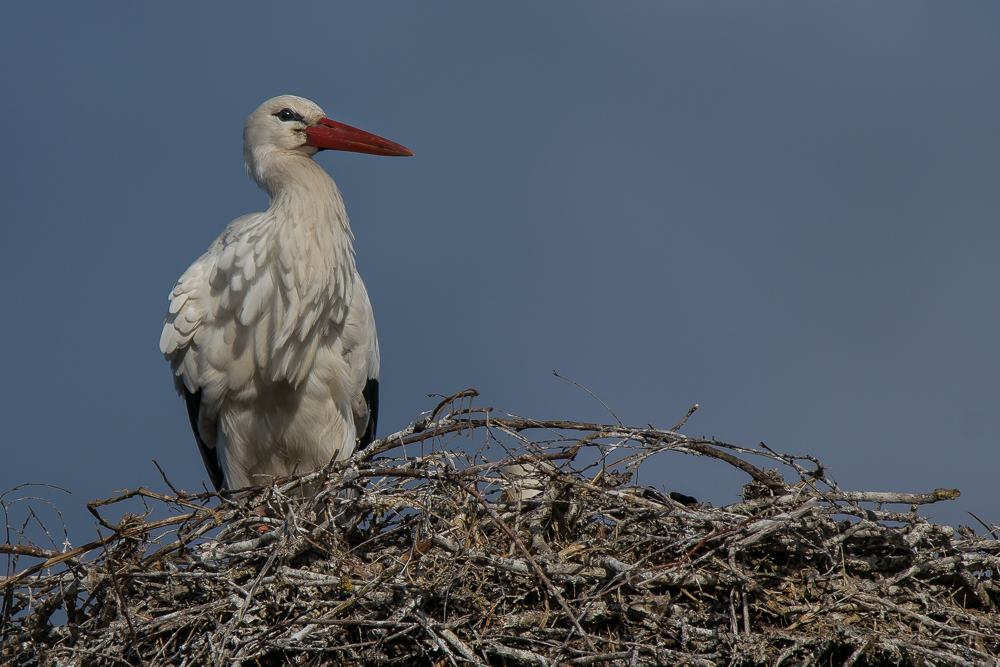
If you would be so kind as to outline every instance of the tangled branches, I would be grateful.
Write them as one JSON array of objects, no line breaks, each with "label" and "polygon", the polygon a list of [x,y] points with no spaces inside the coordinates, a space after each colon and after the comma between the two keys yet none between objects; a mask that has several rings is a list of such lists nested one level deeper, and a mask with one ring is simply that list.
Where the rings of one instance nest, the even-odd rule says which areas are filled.
[{"label": "tangled branches", "polygon": [[[686,437],[675,430],[525,419],[473,406],[471,389],[448,399],[407,428],[326,469],[231,494],[160,494],[142,489],[88,504],[102,527],[101,539],[76,549],[47,551],[26,543],[0,545],[8,560],[8,576],[0,582],[3,596],[0,663],[16,665],[395,665],[798,665],[827,664],[995,665],[1000,645],[999,587],[1000,541],[930,523],[918,514],[918,505],[957,497],[955,489],[920,494],[852,492],[839,489],[816,459]],[[643,461],[666,452],[706,456],[740,469],[750,477],[741,502],[721,508],[628,483]],[[107,513],[137,499],[167,515],[127,513],[114,522]],[[903,513],[883,508],[886,503],[910,506]]]}]

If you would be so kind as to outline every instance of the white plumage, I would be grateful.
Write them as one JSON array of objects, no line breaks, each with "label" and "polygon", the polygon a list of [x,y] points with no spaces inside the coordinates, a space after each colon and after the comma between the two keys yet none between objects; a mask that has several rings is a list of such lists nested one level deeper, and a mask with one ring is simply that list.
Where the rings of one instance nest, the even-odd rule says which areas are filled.
[{"label": "white plumage", "polygon": [[244,129],[244,158],[249,176],[271,197],[268,211],[238,217],[178,281],[171,294],[159,347],[172,366],[178,392],[185,397],[194,433],[214,486],[231,490],[319,467],[336,457],[345,458],[373,439],[377,416],[379,351],[373,312],[364,283],[356,271],[353,237],[338,186],[311,157],[324,148],[388,155],[412,155],[408,148],[328,119],[316,104],[295,96],[279,96],[264,103],[247,119]]}]

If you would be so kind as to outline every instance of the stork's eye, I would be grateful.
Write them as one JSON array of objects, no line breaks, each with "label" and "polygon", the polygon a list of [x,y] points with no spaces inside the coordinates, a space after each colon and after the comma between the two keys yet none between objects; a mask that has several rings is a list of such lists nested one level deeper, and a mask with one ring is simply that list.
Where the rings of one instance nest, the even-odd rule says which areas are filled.
[{"label": "stork's eye", "polygon": [[273,115],[283,122],[294,121],[302,121],[305,119],[301,115],[291,110],[292,109],[285,108],[278,112]]}]

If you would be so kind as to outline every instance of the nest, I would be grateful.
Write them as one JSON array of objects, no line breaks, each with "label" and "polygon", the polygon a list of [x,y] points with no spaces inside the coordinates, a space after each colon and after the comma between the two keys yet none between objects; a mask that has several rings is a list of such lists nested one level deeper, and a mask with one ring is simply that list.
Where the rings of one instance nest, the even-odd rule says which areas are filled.
[{"label": "nest", "polygon": [[[323,470],[231,494],[133,491],[88,505],[102,526],[101,539],[72,550],[46,550],[23,541],[0,547],[8,559],[0,631],[0,663],[7,665],[537,665],[811,665],[815,664],[996,665],[1000,644],[997,526],[986,524],[986,536],[931,523],[918,513],[918,505],[955,498],[957,490],[916,494],[840,490],[816,459],[683,436],[683,421],[671,430],[527,419],[472,406],[472,390],[448,398],[410,426]],[[629,483],[645,460],[668,453],[704,456],[747,473],[750,479],[739,503],[720,507]],[[122,512],[139,501],[147,508],[139,513]]]}]

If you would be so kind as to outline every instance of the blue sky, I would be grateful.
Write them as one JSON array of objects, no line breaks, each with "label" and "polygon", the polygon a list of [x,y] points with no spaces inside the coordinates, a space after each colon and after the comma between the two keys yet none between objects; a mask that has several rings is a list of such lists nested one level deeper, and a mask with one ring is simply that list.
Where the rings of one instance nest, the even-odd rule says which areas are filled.
[{"label": "blue sky", "polygon": [[[241,166],[241,123],[261,101],[283,92],[309,97],[336,119],[403,143],[417,153],[405,161],[327,152],[317,158],[341,186],[357,240],[358,264],[375,306],[382,352],[380,435],[400,428],[435,402],[425,395],[477,387],[483,404],[538,418],[610,420],[597,401],[551,374],[553,368],[597,393],[625,422],[669,427],[699,402],[685,432],[819,457],[845,489],[915,492],[957,486],[961,499],[923,509],[941,523],[971,523],[966,511],[1000,523],[995,480],[1000,448],[1000,289],[1000,8],[994,3],[666,3],[258,3],[83,6],[29,2],[0,9],[0,81],[7,118],[2,132],[0,282],[2,490],[24,482],[50,482],[74,493],[45,492],[67,516],[75,543],[94,538],[84,502],[126,487],[164,487],[150,459],[156,458],[179,488],[198,489],[205,473],[157,342],[170,286],[232,218],[268,205]],[[677,455],[648,464],[640,481],[722,504],[733,501],[746,477],[719,464]]]}]

